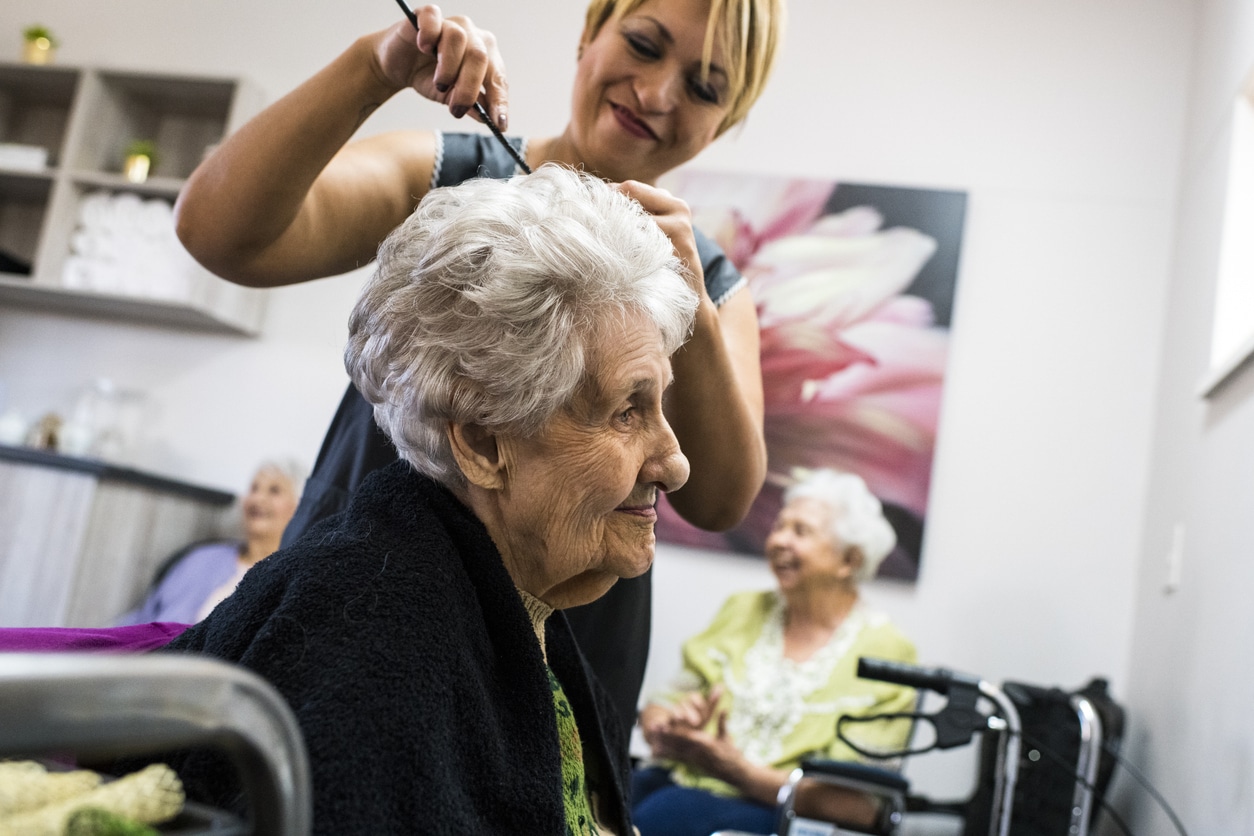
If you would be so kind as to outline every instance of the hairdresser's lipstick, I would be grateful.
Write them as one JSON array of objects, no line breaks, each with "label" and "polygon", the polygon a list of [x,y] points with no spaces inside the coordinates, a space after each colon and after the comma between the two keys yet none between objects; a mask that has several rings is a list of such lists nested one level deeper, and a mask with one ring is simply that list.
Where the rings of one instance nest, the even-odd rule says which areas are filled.
[{"label": "hairdresser's lipstick", "polygon": [[626,108],[611,102],[610,107],[615,119],[622,128],[630,134],[638,138],[657,141],[659,138],[649,125],[635,116],[633,112]]}]

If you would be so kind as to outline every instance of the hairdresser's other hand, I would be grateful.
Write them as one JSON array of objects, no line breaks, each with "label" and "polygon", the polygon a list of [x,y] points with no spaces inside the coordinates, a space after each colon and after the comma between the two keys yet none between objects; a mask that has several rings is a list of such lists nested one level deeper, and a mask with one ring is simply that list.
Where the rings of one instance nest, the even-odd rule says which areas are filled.
[{"label": "hairdresser's other hand", "polygon": [[474,116],[473,105],[479,100],[501,130],[507,129],[508,92],[503,63],[494,34],[478,27],[465,16],[444,17],[438,5],[426,5],[415,10],[418,24],[417,34],[407,21],[402,21],[385,31],[376,46],[375,53],[382,78],[396,89],[411,87],[426,98],[447,105],[452,114],[459,118],[469,112]]},{"label": "hairdresser's other hand", "polygon": [[691,288],[704,298],[707,298],[700,258],[697,252],[693,229],[691,211],[687,203],[664,189],[629,179],[617,185],[619,190],[636,200],[654,219],[671,241],[676,254],[689,270],[688,280]]}]

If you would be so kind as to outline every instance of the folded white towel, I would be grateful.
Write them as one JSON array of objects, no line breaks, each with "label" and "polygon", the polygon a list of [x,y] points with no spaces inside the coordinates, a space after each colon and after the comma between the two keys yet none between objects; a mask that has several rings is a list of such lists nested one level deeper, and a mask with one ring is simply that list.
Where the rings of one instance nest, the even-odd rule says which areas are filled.
[{"label": "folded white towel", "polygon": [[89,229],[98,229],[103,225],[105,216],[110,212],[110,196],[107,192],[98,191],[87,194],[80,203],[79,212],[79,217],[81,225]]}]

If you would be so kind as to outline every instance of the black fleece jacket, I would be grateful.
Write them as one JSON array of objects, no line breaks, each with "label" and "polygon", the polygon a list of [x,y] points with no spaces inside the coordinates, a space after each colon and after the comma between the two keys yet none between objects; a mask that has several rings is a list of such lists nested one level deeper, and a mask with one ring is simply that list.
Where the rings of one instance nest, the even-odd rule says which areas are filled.
[{"label": "black fleece jacket", "polygon": [[[310,754],[315,834],[496,834],[557,836],[565,831],[555,711],[541,652],[526,610],[485,527],[450,492],[399,461],[369,476],[346,511],[313,527],[299,540],[253,567],[232,596],[168,647],[172,650],[199,652],[247,666],[277,686],[298,718]],[[605,696],[589,671],[560,612],[549,618],[545,635],[548,660],[575,709],[590,783],[604,802],[605,823],[624,835],[631,833],[626,792],[629,770],[625,747]],[[191,754],[175,763],[193,798],[230,807],[241,805],[240,789],[220,758]]]}]

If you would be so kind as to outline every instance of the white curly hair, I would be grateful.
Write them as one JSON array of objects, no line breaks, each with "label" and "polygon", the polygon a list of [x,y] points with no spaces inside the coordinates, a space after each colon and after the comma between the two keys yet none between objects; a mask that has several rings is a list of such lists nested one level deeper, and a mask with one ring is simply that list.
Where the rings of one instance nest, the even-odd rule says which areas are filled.
[{"label": "white curly hair", "polygon": [[412,215],[381,244],[376,268],[351,315],[344,363],[355,386],[374,408],[375,420],[414,468],[451,488],[465,487],[445,432],[449,423],[478,424],[494,432],[531,436],[572,399],[585,380],[587,346],[610,322],[639,311],[656,327],[668,356],[681,346],[691,331],[698,300],[667,236],[639,204],[596,177],[549,163],[530,175],[501,180],[482,178],[429,192]]},{"label": "white curly hair", "polygon": [[873,578],[885,557],[891,553],[897,542],[896,533],[883,514],[882,503],[871,492],[862,478],[856,474],[824,468],[810,471],[785,491],[783,498],[785,504],[795,499],[806,498],[816,500],[831,510],[832,534],[844,545],[858,547],[863,555],[863,562],[855,577],[860,582]]}]

